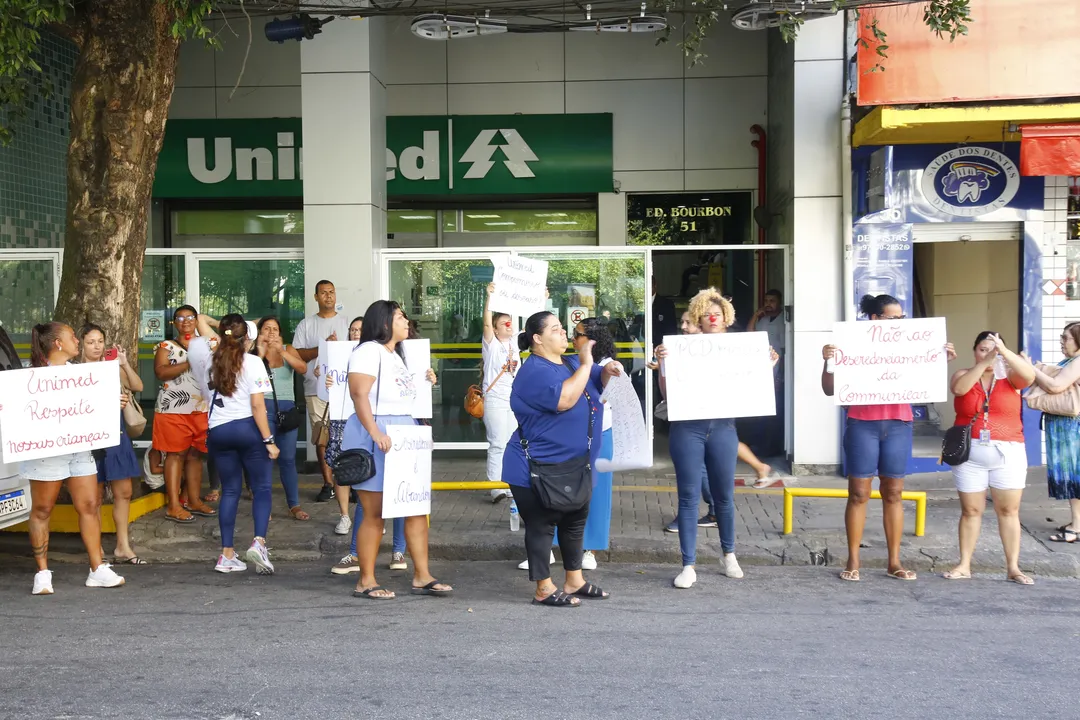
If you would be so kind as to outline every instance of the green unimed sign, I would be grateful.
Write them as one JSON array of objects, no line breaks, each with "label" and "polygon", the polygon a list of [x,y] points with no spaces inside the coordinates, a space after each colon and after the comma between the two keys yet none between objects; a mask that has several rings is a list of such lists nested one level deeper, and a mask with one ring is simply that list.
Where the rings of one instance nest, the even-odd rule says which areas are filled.
[{"label": "green unimed sign", "polygon": [[[557,195],[612,192],[612,114],[561,114],[555,115],[443,116],[387,117],[387,193],[392,198],[465,195]],[[170,120],[167,125],[154,186],[154,198],[180,198],[303,197],[302,119],[298,118],[252,119]]]}]

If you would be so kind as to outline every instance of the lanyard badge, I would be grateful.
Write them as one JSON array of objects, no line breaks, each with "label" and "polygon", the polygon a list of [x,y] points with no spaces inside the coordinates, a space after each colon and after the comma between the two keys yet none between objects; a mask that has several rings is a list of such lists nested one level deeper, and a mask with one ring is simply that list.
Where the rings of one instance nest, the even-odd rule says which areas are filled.
[{"label": "lanyard badge", "polygon": [[983,425],[979,434],[979,442],[983,445],[990,445],[991,437],[989,426],[990,397],[996,383],[996,379],[992,379],[989,390],[985,394],[982,412],[983,416]]}]

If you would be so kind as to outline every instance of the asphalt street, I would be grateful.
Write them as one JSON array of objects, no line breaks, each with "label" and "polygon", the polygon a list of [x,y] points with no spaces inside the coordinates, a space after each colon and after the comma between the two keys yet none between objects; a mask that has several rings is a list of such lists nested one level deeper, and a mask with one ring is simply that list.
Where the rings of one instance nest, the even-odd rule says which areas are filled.
[{"label": "asphalt street", "polygon": [[274,577],[216,574],[208,564],[124,568],[128,586],[113,590],[85,589],[85,569],[69,564],[54,566],[55,596],[32,597],[30,563],[13,560],[0,570],[0,718],[296,719],[309,718],[865,718],[1070,717],[1075,714],[1080,581],[1040,579],[1034,588],[1008,584],[999,575],[951,582],[924,574],[916,583],[887,579],[882,571],[866,571],[861,584],[841,583],[832,567],[752,567],[743,581],[720,577],[715,566],[701,566],[698,585],[687,592],[671,589],[674,565],[604,565],[588,577],[611,592],[613,598],[566,610],[529,605],[532,585],[510,562],[439,563],[433,570],[457,589],[453,599],[408,596],[409,574],[381,571],[380,582],[400,593],[393,602],[352,598],[355,576],[331,577],[326,564],[282,564]]}]

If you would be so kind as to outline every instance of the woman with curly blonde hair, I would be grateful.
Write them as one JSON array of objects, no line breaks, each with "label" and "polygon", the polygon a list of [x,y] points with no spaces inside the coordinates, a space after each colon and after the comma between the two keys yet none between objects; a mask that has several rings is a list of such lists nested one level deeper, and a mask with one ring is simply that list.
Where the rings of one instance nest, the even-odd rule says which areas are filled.
[{"label": "woman with curly blonde hair", "polygon": [[[696,581],[697,510],[703,481],[708,482],[715,505],[723,556],[723,573],[732,579],[744,576],[734,553],[735,529],[733,501],[738,448],[738,442],[734,419],[716,419],[675,421],[670,424],[669,448],[675,469],[679,501],[678,520],[683,569],[674,580],[674,587],[684,589],[692,587]],[[726,332],[736,319],[733,304],[714,288],[699,291],[690,302],[688,311],[690,324],[699,328],[702,334]],[[666,396],[666,379],[662,373],[660,379],[661,392]],[[667,355],[658,348],[657,357]]]}]

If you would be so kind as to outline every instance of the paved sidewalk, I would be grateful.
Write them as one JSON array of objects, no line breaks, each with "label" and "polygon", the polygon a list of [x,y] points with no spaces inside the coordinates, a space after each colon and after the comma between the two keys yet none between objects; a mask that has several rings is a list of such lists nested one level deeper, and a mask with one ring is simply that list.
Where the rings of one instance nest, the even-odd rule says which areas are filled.
[{"label": "paved sidewalk", "polygon": [[[740,486],[735,490],[737,553],[742,565],[821,564],[843,567],[847,554],[843,520],[845,501],[837,499],[795,498],[793,535],[782,536],[782,489],[757,490]],[[610,551],[598,553],[599,562],[666,562],[675,569],[679,562],[678,536],[662,530],[676,514],[675,477],[670,467],[657,466],[649,471],[615,474]],[[492,504],[486,492],[439,491],[434,495],[430,546],[433,559],[524,560],[523,531],[509,532],[509,503]],[[268,535],[273,557],[284,560],[325,559],[329,566],[347,552],[350,537],[333,534],[338,505],[311,501],[321,484],[316,475],[300,476],[303,506],[313,517],[308,523],[291,519],[280,486],[275,484],[273,517]],[[925,573],[947,570],[957,558],[956,529],[959,507],[949,473],[911,477],[906,487],[928,492],[926,535],[914,537],[914,506],[908,503],[902,560],[908,567]],[[1046,499],[1045,473],[1033,469],[1021,514],[1024,533],[1021,554],[1022,568],[1039,576],[1080,577],[1080,546],[1047,542],[1051,529],[1068,521],[1067,504]],[[166,521],[162,509],[133,523],[132,542],[142,557],[153,562],[212,562],[219,549],[218,521],[204,517],[187,526]],[[1004,573],[1004,563],[992,508],[988,508],[974,562],[977,572]],[[871,501],[861,557],[865,568],[881,568],[886,561],[880,502]],[[484,480],[483,460],[438,460],[433,467],[434,480]],[[698,545],[699,564],[717,563],[719,550],[717,529],[700,529]],[[54,537],[51,556],[58,560],[83,558],[77,536]],[[241,501],[237,529],[237,545],[251,542],[250,502]],[[834,477],[802,477],[787,480],[788,486],[846,487],[845,480]],[[24,534],[0,539],[1,552],[26,554]],[[389,553],[389,530],[382,549]]]}]

